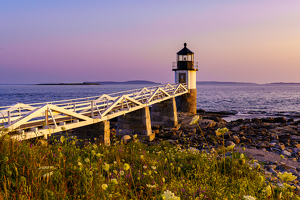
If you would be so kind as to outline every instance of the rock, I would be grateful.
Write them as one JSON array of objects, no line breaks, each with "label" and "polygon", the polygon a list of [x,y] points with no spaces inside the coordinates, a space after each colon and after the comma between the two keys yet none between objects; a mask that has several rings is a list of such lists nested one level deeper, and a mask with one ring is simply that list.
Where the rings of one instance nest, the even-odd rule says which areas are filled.
[{"label": "rock", "polygon": [[289,169],[289,170],[293,175],[298,176],[299,176],[299,172],[298,174],[297,170],[293,169]]},{"label": "rock", "polygon": [[278,118],[274,118],[274,123],[286,123],[287,122],[285,118],[286,117],[276,117]]},{"label": "rock", "polygon": [[161,126],[159,125],[153,125],[152,128],[152,130],[157,130],[161,128]]},{"label": "rock", "polygon": [[284,151],[286,147],[285,146],[283,143],[279,143],[277,144],[273,147],[277,148],[282,151],[283,149]]},{"label": "rock", "polygon": [[269,170],[271,169],[275,169],[276,167],[276,165],[265,165],[264,167]]},{"label": "rock", "polygon": [[37,145],[40,146],[48,146],[48,142],[46,140],[40,139],[39,141],[38,139]]},{"label": "rock", "polygon": [[285,150],[284,150],[281,152],[283,156],[284,155],[290,157],[291,155],[291,153],[289,151]]},{"label": "rock", "polygon": [[300,140],[300,136],[295,135],[291,135],[290,139],[293,141],[295,141],[299,142]]},{"label": "rock", "polygon": [[240,140],[238,136],[234,135],[228,140],[235,142],[233,143],[238,144],[240,143]]},{"label": "rock", "polygon": [[125,135],[121,138],[121,142],[123,142],[125,144],[129,143],[132,139],[131,136],[127,135]]},{"label": "rock", "polygon": [[226,147],[231,146],[236,144],[232,141],[227,141],[225,145]]},{"label": "rock", "polygon": [[116,134],[116,129],[112,128],[110,131],[111,137],[115,136]]},{"label": "rock", "polygon": [[273,140],[278,140],[279,139],[277,134],[270,134],[270,139]]},{"label": "rock", "polygon": [[293,151],[293,153],[297,155],[300,151],[300,148],[294,148]]},{"label": "rock", "polygon": [[175,134],[176,135],[173,135],[169,138],[172,140],[177,140],[178,138],[179,137]]},{"label": "rock", "polygon": [[212,128],[216,126],[217,124],[215,121],[207,119],[202,119],[204,120],[199,120],[199,123],[201,123],[200,126],[206,128]]},{"label": "rock", "polygon": [[277,176],[277,172],[272,168],[271,169],[270,167],[269,172],[273,174],[271,175]]},{"label": "rock", "polygon": [[207,112],[203,109],[197,109],[197,113],[204,113]]},{"label": "rock", "polygon": [[257,146],[259,149],[268,148],[271,146],[268,142],[264,141],[259,143],[258,142]]}]

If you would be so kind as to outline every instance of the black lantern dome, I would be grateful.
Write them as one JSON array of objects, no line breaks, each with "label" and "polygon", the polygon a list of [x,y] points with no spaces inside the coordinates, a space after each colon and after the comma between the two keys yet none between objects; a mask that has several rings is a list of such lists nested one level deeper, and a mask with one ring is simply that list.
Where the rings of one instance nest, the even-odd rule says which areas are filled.
[{"label": "black lantern dome", "polygon": [[195,69],[194,64],[194,53],[191,51],[186,47],[187,45],[188,44],[184,43],[184,48],[180,50],[177,54],[177,63],[173,63],[173,71],[180,70],[194,70],[198,71],[197,66]]}]

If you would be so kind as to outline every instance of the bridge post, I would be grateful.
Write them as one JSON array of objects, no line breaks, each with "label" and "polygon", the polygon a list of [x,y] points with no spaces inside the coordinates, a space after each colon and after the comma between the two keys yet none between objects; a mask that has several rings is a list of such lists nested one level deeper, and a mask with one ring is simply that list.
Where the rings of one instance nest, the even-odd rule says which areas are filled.
[{"label": "bridge post", "polygon": [[116,135],[119,136],[128,135],[132,136],[136,134],[139,139],[153,140],[155,136],[155,133],[152,133],[151,122],[149,107],[145,107],[140,109],[119,117],[118,118],[117,132]]},{"label": "bridge post", "polygon": [[106,120],[102,122],[104,124],[101,124],[99,130],[100,128],[100,133],[103,133],[103,140],[101,137],[101,143],[102,141],[104,145],[110,145],[110,121]]},{"label": "bridge post", "polygon": [[152,125],[169,126],[176,126],[178,125],[177,112],[176,102],[174,97],[171,98],[171,99],[161,102],[162,103],[153,104],[151,110],[151,119]]}]

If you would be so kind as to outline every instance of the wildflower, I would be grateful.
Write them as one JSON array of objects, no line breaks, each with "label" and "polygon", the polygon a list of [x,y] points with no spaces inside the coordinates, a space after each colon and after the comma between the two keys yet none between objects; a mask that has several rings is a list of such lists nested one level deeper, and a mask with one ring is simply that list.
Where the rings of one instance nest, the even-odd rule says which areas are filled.
[{"label": "wildflower", "polygon": [[167,191],[163,191],[165,192],[161,195],[164,200],[180,200],[180,197],[176,197],[175,194],[168,190]]},{"label": "wildflower", "polygon": [[59,146],[58,151],[61,152],[62,150],[61,146],[60,148]]},{"label": "wildflower", "polygon": [[65,139],[65,137],[63,136],[60,137],[60,142],[63,143],[64,143]]},{"label": "wildflower", "polygon": [[136,134],[132,136],[134,137],[132,138],[136,139],[137,138],[137,134]]},{"label": "wildflower", "polygon": [[52,171],[50,172],[49,172],[43,175],[42,176],[43,179],[47,179],[47,180],[52,176],[54,172]]},{"label": "wildflower", "polygon": [[55,169],[55,167],[53,166],[43,166],[37,169],[40,169],[38,170],[51,169]]},{"label": "wildflower", "polygon": [[7,175],[10,176],[12,175],[12,171],[7,171]]},{"label": "wildflower", "polygon": [[240,159],[243,159],[244,158],[244,154],[242,154],[244,153],[240,154]]},{"label": "wildflower", "polygon": [[95,150],[92,150],[91,153],[93,157],[96,153]]},{"label": "wildflower", "polygon": [[278,177],[284,182],[294,181],[297,177],[293,175],[291,174],[293,173],[287,173],[289,172],[280,173],[279,171]]},{"label": "wildflower", "polygon": [[256,198],[249,195],[245,195],[243,196],[245,200],[256,200]]},{"label": "wildflower", "polygon": [[284,157],[281,153],[280,158],[283,159],[284,159]]},{"label": "wildflower", "polygon": [[142,161],[144,159],[144,155],[141,155],[140,158]]},{"label": "wildflower", "polygon": [[114,161],[114,164],[117,164],[117,161]]},{"label": "wildflower", "polygon": [[109,187],[108,186],[107,184],[102,184],[102,186],[101,186],[103,190],[105,190]]},{"label": "wildflower", "polygon": [[118,182],[116,178],[114,178],[109,181],[114,184],[118,184]]},{"label": "wildflower", "polygon": [[165,178],[162,178],[162,182],[165,182]]},{"label": "wildflower", "polygon": [[4,157],[3,162],[5,163],[10,159],[8,157]]},{"label": "wildflower", "polygon": [[196,117],[195,115],[189,125],[192,125],[197,123],[199,119],[199,115],[196,115]]},{"label": "wildflower", "polygon": [[145,185],[149,188],[155,188],[157,186],[155,185],[147,184]]},{"label": "wildflower", "polygon": [[102,167],[104,168],[102,169],[108,172],[109,170],[109,166],[110,168],[109,164],[107,164],[105,163]]},{"label": "wildflower", "polygon": [[147,169],[147,166],[145,165],[142,167],[145,169]]},{"label": "wildflower", "polygon": [[219,128],[215,131],[216,135],[216,136],[220,136],[226,134],[224,133],[228,132],[228,130],[225,126],[225,128],[221,128],[223,129]]},{"label": "wildflower", "polygon": [[123,167],[125,171],[129,170],[130,169],[130,165],[126,163],[124,163]]},{"label": "wildflower", "polygon": [[233,144],[231,145],[227,147],[226,146],[226,151],[232,151],[234,149],[235,145],[236,144]]},{"label": "wildflower", "polygon": [[120,170],[120,175],[123,176],[124,175],[124,171],[122,170]]},{"label": "wildflower", "polygon": [[78,162],[78,166],[82,166],[82,163],[80,162]]},{"label": "wildflower", "polygon": [[104,155],[100,153],[97,153],[96,155],[98,158],[103,157],[104,157]]},{"label": "wildflower", "polygon": [[259,181],[262,182],[264,181],[264,177],[263,176],[259,176]]},{"label": "wildflower", "polygon": [[156,170],[157,167],[156,166],[152,166],[150,167],[154,170]]},{"label": "wildflower", "polygon": [[245,147],[243,147],[242,150],[245,151]]},{"label": "wildflower", "polygon": [[90,160],[89,158],[85,158],[85,162],[87,163],[91,161]]},{"label": "wildflower", "polygon": [[272,195],[272,190],[270,185],[269,185],[264,189],[266,190],[264,190],[266,194],[268,197]]},{"label": "wildflower", "polygon": [[117,174],[117,170],[113,170],[113,173],[116,174]]}]

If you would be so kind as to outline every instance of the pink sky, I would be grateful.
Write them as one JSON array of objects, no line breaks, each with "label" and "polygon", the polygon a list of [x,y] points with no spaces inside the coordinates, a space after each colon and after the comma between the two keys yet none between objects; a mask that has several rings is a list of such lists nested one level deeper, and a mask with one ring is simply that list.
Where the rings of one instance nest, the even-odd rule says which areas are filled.
[{"label": "pink sky", "polygon": [[74,0],[41,2],[33,0],[23,1],[12,0],[5,2],[0,0],[0,71],[1,75],[0,84],[68,82],[103,81],[149,80],[163,83],[174,82],[174,74],[171,67],[176,58],[176,53],[183,47],[183,43],[187,42],[188,48],[195,53],[195,59],[198,63],[199,69],[197,76],[197,81],[230,81],[263,83],[276,82],[299,82],[300,66],[300,1],[293,0],[287,1],[276,0],[214,1],[132,1],[78,1]]}]

